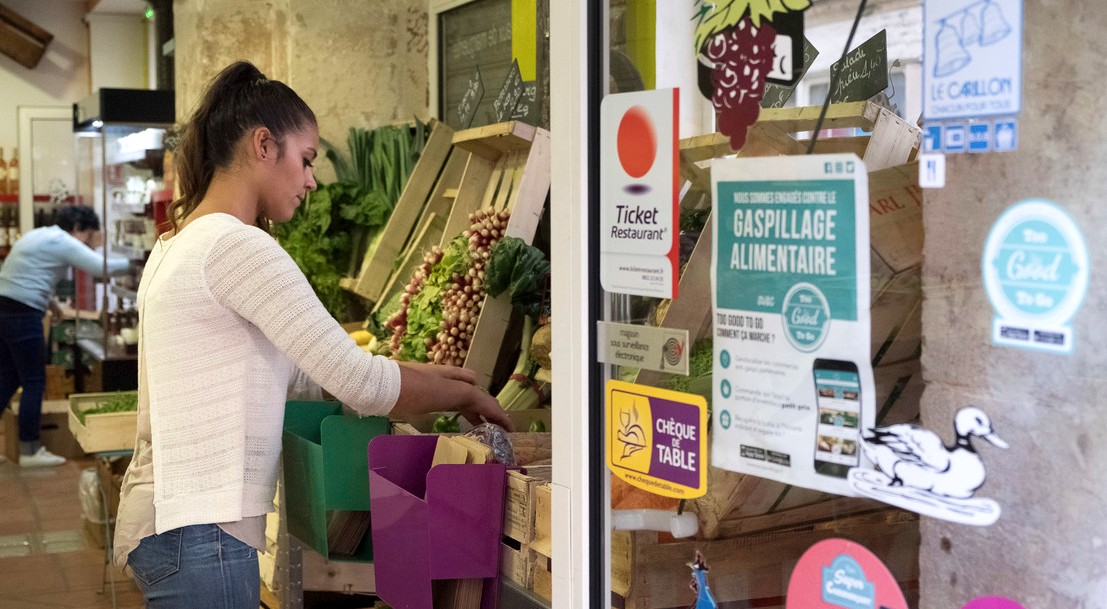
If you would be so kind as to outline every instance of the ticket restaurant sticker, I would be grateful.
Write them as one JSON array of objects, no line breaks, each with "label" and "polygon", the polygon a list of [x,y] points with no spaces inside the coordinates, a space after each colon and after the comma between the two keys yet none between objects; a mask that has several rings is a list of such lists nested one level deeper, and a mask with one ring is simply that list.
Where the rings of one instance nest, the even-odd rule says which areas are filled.
[{"label": "ticket restaurant sticker", "polygon": [[601,208],[599,229],[601,286],[608,292],[674,299],[678,298],[679,260],[679,90],[658,90],[606,95],[601,104],[600,145]]},{"label": "ticket restaurant sticker", "polygon": [[980,597],[968,603],[962,609],[1026,609],[1023,605],[1004,597],[992,596],[987,597]]},{"label": "ticket restaurant sticker", "polygon": [[843,539],[832,538],[818,542],[806,551],[795,566],[789,581],[785,609],[907,609],[907,603],[895,579],[879,558],[862,545]]},{"label": "ticket restaurant sticker", "polygon": [[661,496],[684,499],[698,498],[706,493],[707,464],[704,458],[707,448],[707,406],[704,397],[609,379],[606,387],[607,427],[606,431],[608,464],[613,473],[634,486]]},{"label": "ticket restaurant sticker", "polygon": [[989,232],[982,258],[982,271],[984,286],[995,313],[991,337],[994,344],[1065,354],[1073,352],[1074,337],[1071,321],[1081,306],[1088,286],[1089,264],[1086,242],[1076,222],[1057,204],[1046,200],[1032,199],[1017,203],[1001,215]]}]

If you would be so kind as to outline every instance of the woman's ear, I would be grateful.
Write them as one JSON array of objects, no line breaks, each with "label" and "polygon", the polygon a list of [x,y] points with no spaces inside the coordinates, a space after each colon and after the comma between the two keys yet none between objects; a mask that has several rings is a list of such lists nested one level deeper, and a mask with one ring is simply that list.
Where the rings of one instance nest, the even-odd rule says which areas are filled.
[{"label": "woman's ear", "polygon": [[251,150],[255,158],[261,160],[266,160],[270,158],[276,158],[277,150],[277,142],[268,128],[264,127],[258,127],[252,132],[251,141]]}]

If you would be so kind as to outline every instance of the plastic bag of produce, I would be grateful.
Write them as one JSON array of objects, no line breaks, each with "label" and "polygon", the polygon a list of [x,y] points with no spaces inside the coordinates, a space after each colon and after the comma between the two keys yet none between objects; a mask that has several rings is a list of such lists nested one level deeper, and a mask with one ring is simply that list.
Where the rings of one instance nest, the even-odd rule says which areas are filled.
[{"label": "plastic bag of produce", "polygon": [[495,462],[510,466],[516,465],[513,449],[506,430],[500,426],[492,423],[484,423],[474,428],[464,435],[474,439],[491,448]]},{"label": "plastic bag of produce", "polygon": [[96,524],[101,524],[105,522],[102,496],[100,486],[100,481],[97,469],[93,467],[82,469],[79,479],[79,499],[85,519]]}]

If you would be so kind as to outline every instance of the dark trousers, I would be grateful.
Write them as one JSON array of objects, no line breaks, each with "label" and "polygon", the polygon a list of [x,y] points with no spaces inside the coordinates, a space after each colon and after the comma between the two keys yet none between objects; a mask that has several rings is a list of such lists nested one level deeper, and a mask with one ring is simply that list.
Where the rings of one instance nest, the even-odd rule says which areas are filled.
[{"label": "dark trousers", "polygon": [[44,313],[36,310],[14,311],[0,309],[0,411],[7,408],[18,387],[23,387],[19,411],[19,441],[24,442],[34,442],[40,439],[41,412],[46,380],[46,349],[43,324]]}]

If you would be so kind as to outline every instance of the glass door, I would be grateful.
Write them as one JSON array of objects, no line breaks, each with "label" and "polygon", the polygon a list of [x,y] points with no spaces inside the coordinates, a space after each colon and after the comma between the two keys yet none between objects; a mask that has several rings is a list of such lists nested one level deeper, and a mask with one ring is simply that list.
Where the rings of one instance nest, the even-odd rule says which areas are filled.
[{"label": "glass door", "polygon": [[[922,383],[918,356],[921,345],[921,215],[897,217],[894,237],[869,203],[891,195],[921,204],[921,192],[904,167],[918,151],[912,147],[881,161],[867,149],[896,134],[914,135],[918,127],[892,114],[878,127],[864,113],[886,114],[878,99],[832,104],[827,113],[854,128],[812,145],[822,107],[761,104],[766,83],[754,74],[782,49],[771,25],[787,21],[787,11],[764,14],[752,25],[758,3],[664,3],[647,0],[607,0],[601,16],[602,44],[592,49],[589,65],[606,66],[588,137],[598,139],[590,165],[589,211],[598,228],[595,282],[598,374],[590,379],[590,424],[604,431],[603,492],[588,498],[604,506],[606,592],[613,607],[691,607],[710,594],[720,607],[817,607],[797,600],[829,589],[846,606],[918,607],[919,516],[859,493],[849,472],[876,471],[863,449],[863,435],[878,427],[917,422]],[[765,230],[765,218],[813,219],[837,204],[840,234],[849,233],[851,264],[842,263],[846,239],[827,234],[804,241],[790,229]],[[801,325],[824,312],[838,316],[843,295],[857,305],[853,322],[872,337],[851,342],[822,326],[822,338]],[[820,256],[832,250],[838,258],[832,276],[802,282],[777,253]],[[805,26],[834,41],[822,53],[840,55],[852,24],[823,12]],[[804,156],[810,146],[830,161],[831,175],[807,179],[816,160]],[[822,268],[807,257],[802,271],[817,276]],[[742,5],[742,19],[715,13]],[[641,244],[656,237],[662,247],[648,252]],[[768,288],[788,283],[780,295]]]}]

